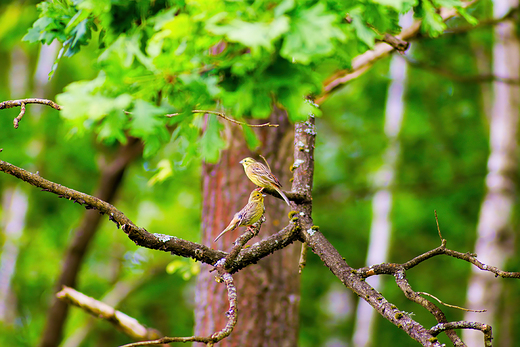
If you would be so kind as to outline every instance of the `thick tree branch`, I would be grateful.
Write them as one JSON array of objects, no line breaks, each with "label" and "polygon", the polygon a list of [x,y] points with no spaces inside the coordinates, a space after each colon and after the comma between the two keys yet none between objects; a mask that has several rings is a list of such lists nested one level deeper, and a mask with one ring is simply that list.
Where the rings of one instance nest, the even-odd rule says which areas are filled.
[{"label": "thick tree branch", "polygon": [[[6,162],[0,160],[0,171],[4,172],[42,189],[83,205],[88,209],[95,209],[109,217],[118,227],[123,225],[123,230],[127,233],[129,238],[139,246],[152,249],[168,252],[174,255],[192,258],[211,265],[215,264],[218,260],[226,257],[228,253],[212,249],[203,245],[172,236],[159,234],[152,234],[144,229],[134,225],[132,221],[112,205],[95,197],[63,186],[47,180],[36,174],[31,173]],[[264,257],[278,250],[282,249],[293,242],[299,239],[299,228],[292,222],[279,232],[262,241],[257,243],[246,249],[241,250],[237,258],[229,268],[230,273],[236,272],[250,264],[255,263]]]}]

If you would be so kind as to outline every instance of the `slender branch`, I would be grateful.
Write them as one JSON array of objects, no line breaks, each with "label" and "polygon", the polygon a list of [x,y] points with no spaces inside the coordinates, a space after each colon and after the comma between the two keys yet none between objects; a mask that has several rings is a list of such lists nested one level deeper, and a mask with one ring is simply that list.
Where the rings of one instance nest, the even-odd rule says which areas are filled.
[{"label": "slender branch", "polygon": [[425,295],[430,297],[434,299],[440,303],[441,304],[447,307],[458,309],[463,311],[481,313],[486,312],[488,311],[484,309],[480,310],[476,310],[468,309],[458,306],[449,304],[443,302],[439,299],[433,295],[425,292],[415,292],[420,295]]},{"label": "slender branch", "polygon": [[512,7],[504,16],[497,18],[492,18],[488,19],[480,20],[478,24],[474,25],[468,25],[451,28],[444,31],[444,34],[458,34],[465,33],[469,31],[472,31],[476,29],[489,26],[493,26],[501,23],[509,19],[515,19],[516,15],[520,9],[519,7]]},{"label": "slender branch", "polygon": [[238,322],[237,292],[232,275],[226,272],[224,268],[225,263],[225,259],[223,258],[215,265],[218,272],[219,272],[220,278],[225,284],[227,289],[229,305],[229,310],[225,313],[228,318],[225,327],[221,330],[214,333],[208,337],[195,336],[189,337],[163,337],[159,339],[126,344],[120,347],[130,347],[165,344],[175,342],[202,342],[209,346],[212,346],[216,343],[229,336]]},{"label": "slender branch", "polygon": [[227,256],[225,257],[224,266],[225,269],[229,269],[238,256],[240,252],[247,242],[259,233],[261,226],[265,220],[265,216],[262,215],[261,219],[256,223],[252,226],[249,226],[246,230],[246,232],[239,236],[234,242],[234,246]]},{"label": "slender branch", "polygon": [[475,254],[467,253],[463,253],[452,250],[446,248],[447,241],[443,238],[441,246],[426,252],[402,264],[390,263],[385,263],[362,268],[354,270],[360,275],[365,278],[375,275],[385,274],[392,275],[399,269],[402,267],[404,270],[408,270],[416,266],[426,260],[438,255],[445,255],[466,261],[474,265],[484,271],[488,271],[494,273],[496,277],[509,278],[520,278],[520,272],[509,272],[501,270],[496,267],[484,264],[477,259]]},{"label": "slender branch", "polygon": [[486,324],[478,322],[459,321],[457,322],[440,323],[428,330],[434,336],[436,336],[443,331],[451,329],[468,329],[479,330],[483,332],[484,336],[484,342],[486,347],[491,347],[493,338],[492,333],[492,327]]},{"label": "slender branch", "polygon": [[5,109],[17,107],[21,107],[21,110],[19,114],[13,121],[14,128],[16,129],[19,127],[19,123],[24,115],[26,111],[26,104],[34,103],[46,105],[51,107],[57,110],[61,110],[60,106],[51,100],[38,98],[26,98],[28,99],[11,100],[0,102],[0,110]]},{"label": "slender branch", "polygon": [[57,298],[67,303],[77,306],[93,316],[106,320],[135,340],[143,340],[156,339],[163,334],[154,329],[147,328],[141,324],[135,319],[123,313],[104,303],[64,285],[62,289],[56,295]]},{"label": "slender branch", "polygon": [[[250,127],[277,127],[280,125],[276,124],[271,124],[270,122],[256,125],[238,121],[228,117],[223,112],[208,110],[193,110],[190,112],[195,113],[202,113],[213,114],[233,123]],[[171,114],[168,114],[165,116],[170,118],[183,114],[181,113],[175,113]]]},{"label": "slender branch", "polygon": [[[352,67],[348,70],[341,70],[335,73],[324,82],[322,95],[316,98],[316,104],[322,104],[332,92],[346,84],[348,82],[358,77],[368,70],[375,62],[385,57],[395,49],[394,47],[386,43],[379,43],[374,46],[374,49],[357,56],[352,61]],[[400,34],[395,36],[395,38],[404,41],[408,41],[420,34],[421,21],[415,21],[411,26],[402,30]],[[440,12],[441,18],[445,21],[457,15],[457,11],[453,9],[451,10],[447,10],[443,8]],[[465,8],[472,4],[475,1],[470,1],[461,6]]]},{"label": "slender branch", "polygon": [[[418,304],[422,306],[430,312],[435,318],[439,323],[448,323],[447,319],[445,315],[439,307],[419,295],[412,288],[407,279],[405,270],[402,267],[394,273],[395,280],[397,285],[403,292],[407,299]],[[455,346],[460,347],[464,347],[466,346],[462,340],[458,336],[454,330],[448,329],[450,330],[446,330],[446,334]]]},{"label": "slender branch", "polygon": [[520,80],[516,78],[501,77],[490,74],[475,75],[467,76],[459,75],[455,73],[442,68],[433,66],[430,64],[411,59],[410,57],[406,57],[402,56],[401,58],[405,60],[410,66],[422,69],[447,78],[456,82],[463,83],[481,83],[494,82],[494,81],[503,83],[508,84],[516,85],[520,84]]}]

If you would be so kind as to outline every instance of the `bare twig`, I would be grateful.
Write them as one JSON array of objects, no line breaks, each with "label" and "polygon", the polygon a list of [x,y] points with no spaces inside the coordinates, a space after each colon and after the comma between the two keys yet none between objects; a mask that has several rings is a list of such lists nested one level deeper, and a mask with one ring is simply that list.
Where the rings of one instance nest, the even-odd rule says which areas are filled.
[{"label": "bare twig", "polygon": [[459,306],[453,305],[448,304],[443,302],[439,299],[431,294],[424,292],[415,292],[420,295],[425,295],[430,297],[434,299],[444,306],[457,309],[464,311],[471,312],[475,312],[479,313],[486,312],[488,311],[484,309],[482,310],[477,310],[467,309]]},{"label": "bare twig", "polygon": [[[226,257],[227,253],[215,250],[203,245],[169,235],[153,234],[144,229],[134,225],[132,221],[112,205],[95,197],[66,187],[45,179],[38,175],[27,171],[9,163],[0,160],[0,172],[5,172],[45,191],[53,193],[72,201],[77,202],[89,209],[95,209],[109,216],[109,218],[122,228],[131,240],[141,247],[158,250],[184,257],[189,257],[207,264],[214,265],[218,260]],[[238,258],[233,263],[229,272],[234,273],[274,252],[282,249],[300,238],[299,227],[293,222],[278,232],[246,249],[241,250]]]},{"label": "bare twig", "polygon": [[259,154],[259,156],[263,159],[269,170],[270,172],[271,170],[271,169],[269,165],[269,164],[266,159],[263,155]]},{"label": "bare twig", "polygon": [[446,248],[447,241],[444,238],[440,246],[424,253],[402,264],[390,263],[385,263],[362,268],[355,270],[355,271],[364,278],[367,278],[374,275],[386,274],[393,275],[396,271],[402,267],[405,270],[411,269],[426,260],[438,255],[445,255],[466,261],[474,265],[484,271],[488,271],[494,273],[496,277],[509,278],[520,278],[520,272],[509,272],[501,270],[496,267],[484,264],[477,259],[475,254],[467,253],[463,253],[452,250]]},{"label": "bare twig", "polygon": [[[402,267],[394,273],[395,280],[398,287],[402,290],[404,294],[409,300],[414,302],[422,306],[428,310],[435,318],[439,323],[448,323],[447,319],[445,315],[439,307],[419,295],[412,288],[407,279],[405,270]],[[452,342],[456,347],[464,347],[466,346],[454,330],[446,329],[446,334]]]},{"label": "bare twig", "polygon": [[458,74],[440,67],[432,66],[431,64],[422,62],[412,59],[409,57],[401,56],[410,66],[425,70],[433,73],[436,75],[442,76],[459,83],[476,83],[499,82],[507,84],[517,85],[520,84],[520,80],[516,78],[501,77],[492,74],[472,75],[468,75],[466,76]]},{"label": "bare twig", "polygon": [[441,241],[441,243],[443,239],[442,236],[440,229],[439,224],[437,213],[437,212],[435,209],[434,211],[437,227],[438,233]]},{"label": "bare twig", "polygon": [[[338,71],[325,81],[323,87],[323,93],[315,100],[317,104],[322,104],[334,90],[338,89],[348,82],[358,77],[368,70],[373,64],[395,50],[394,47],[386,43],[379,43],[374,46],[374,49],[357,56],[352,61],[352,65],[351,69]],[[421,21],[415,21],[411,26],[402,30],[400,34],[396,35],[395,38],[400,40],[407,41],[419,35],[420,31]],[[457,10],[451,10],[441,9],[440,14],[441,18],[445,21],[457,15]],[[462,7],[465,8],[472,4],[474,1],[463,3]]]},{"label": "bare twig", "polygon": [[265,216],[262,216],[258,222],[251,226],[247,228],[245,233],[239,236],[234,242],[234,246],[227,256],[225,257],[224,268],[229,269],[238,256],[240,252],[244,246],[248,241],[259,233],[261,226],[265,221]]},{"label": "bare twig", "polygon": [[64,286],[61,291],[56,294],[57,298],[71,304],[81,308],[88,313],[98,318],[101,318],[109,322],[114,325],[120,330],[135,340],[145,340],[156,339],[163,334],[154,329],[147,328],[141,324],[135,319],[125,314],[102,302],[77,291],[70,287]]},{"label": "bare twig", "polygon": [[[256,125],[238,121],[228,117],[223,112],[208,110],[193,110],[190,112],[195,113],[203,113],[214,114],[226,120],[239,125],[242,125],[250,127],[277,127],[280,125],[276,124],[271,124],[270,122]],[[170,117],[169,118],[177,116],[183,113],[173,113],[171,114],[167,114],[166,117]]]},{"label": "bare twig", "polygon": [[221,330],[214,333],[208,337],[195,336],[189,337],[163,337],[159,339],[126,344],[120,347],[130,347],[165,344],[175,342],[202,342],[209,346],[211,346],[230,335],[237,323],[238,319],[237,293],[232,276],[224,270],[225,259],[221,259],[216,265],[217,270],[227,289],[229,305],[229,309],[226,313],[228,319],[225,327]]},{"label": "bare twig", "polygon": [[5,101],[0,103],[0,110],[5,109],[17,107],[21,107],[21,110],[19,114],[13,121],[14,128],[17,129],[21,120],[24,115],[26,111],[26,104],[33,103],[41,104],[49,106],[57,110],[61,110],[61,106],[52,101],[47,99],[35,98],[26,98],[28,99],[11,100]]},{"label": "bare twig", "polygon": [[299,274],[302,274],[304,267],[305,269],[307,258],[307,248],[308,246],[306,242],[303,242],[301,246],[300,256],[298,270],[299,268]]},{"label": "bare twig", "polygon": [[450,329],[468,329],[479,330],[483,332],[485,345],[487,347],[492,347],[492,327],[489,325],[483,323],[475,322],[461,321],[456,322],[440,323],[428,330],[434,336],[436,336],[443,331]]}]

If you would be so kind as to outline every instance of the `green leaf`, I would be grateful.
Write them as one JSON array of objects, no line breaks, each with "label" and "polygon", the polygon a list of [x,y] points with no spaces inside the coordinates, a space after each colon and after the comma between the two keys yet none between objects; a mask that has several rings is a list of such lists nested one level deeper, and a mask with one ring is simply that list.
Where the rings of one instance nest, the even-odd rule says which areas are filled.
[{"label": "green leaf", "polygon": [[304,64],[308,64],[315,58],[321,56],[325,56],[333,52],[334,48],[333,41],[336,39],[342,41],[346,39],[345,34],[334,24],[340,20],[335,14],[327,13],[323,3],[319,3],[314,6],[296,13],[291,19],[291,29],[288,33],[284,35],[284,40],[280,54],[288,60]]},{"label": "green leaf", "polygon": [[163,116],[166,114],[166,110],[160,107],[154,105],[143,100],[137,100],[131,114],[131,119],[129,125],[130,133],[132,136],[144,138],[156,133],[158,129],[164,127],[165,119],[159,119],[155,116]]},{"label": "green leaf", "polygon": [[433,5],[429,0],[424,0],[421,4],[421,8],[420,13],[423,17],[422,28],[432,37],[436,37],[443,33],[446,28],[446,25],[442,19],[442,17],[436,12],[436,8]]},{"label": "green leaf", "polygon": [[158,172],[152,176],[148,182],[148,186],[152,186],[158,183],[162,182],[173,175],[173,171],[171,163],[171,161],[167,159],[163,159],[158,162],[157,166]]},{"label": "green leaf", "polygon": [[81,120],[90,119],[95,121],[101,119],[113,111],[120,111],[128,107],[132,100],[131,96],[127,94],[118,95],[117,97],[104,96],[98,91],[105,82],[105,77],[100,74],[97,78],[91,81],[83,81],[71,83],[65,88],[65,92],[57,95],[57,102],[64,107],[60,113],[63,118],[74,120]]},{"label": "green leaf", "polygon": [[239,19],[234,19],[228,24],[221,25],[216,24],[225,18],[222,13],[209,20],[206,26],[206,30],[217,35],[223,35],[232,42],[237,42],[251,48],[252,55],[257,53],[259,49],[263,47],[270,52],[274,50],[273,42],[283,34],[289,30],[289,19],[285,16],[281,16],[276,18],[270,22],[246,22]]},{"label": "green leaf", "polygon": [[370,29],[364,21],[363,17],[359,11],[351,11],[352,24],[355,30],[357,37],[363,42],[371,49],[374,47],[375,40],[376,34],[372,29]]},{"label": "green leaf", "polygon": [[278,17],[292,10],[295,6],[295,0],[284,0],[275,8],[274,13],[275,16]]},{"label": "green leaf", "polygon": [[242,127],[245,139],[249,149],[254,150],[260,146],[261,142],[255,132],[249,126],[243,125]]},{"label": "green leaf", "polygon": [[418,1],[419,0],[372,0],[374,3],[382,5],[391,7],[401,13],[404,13],[410,10],[412,7],[417,5]]},{"label": "green leaf", "polygon": [[465,8],[461,7],[456,7],[456,8],[458,12],[469,24],[474,26],[478,24],[479,21],[473,16],[469,14]]},{"label": "green leaf", "polygon": [[216,163],[218,160],[220,155],[220,151],[225,148],[226,142],[220,138],[220,131],[223,127],[218,121],[215,116],[212,115],[208,117],[207,127],[201,139],[199,144],[200,152],[204,160],[209,163]]}]

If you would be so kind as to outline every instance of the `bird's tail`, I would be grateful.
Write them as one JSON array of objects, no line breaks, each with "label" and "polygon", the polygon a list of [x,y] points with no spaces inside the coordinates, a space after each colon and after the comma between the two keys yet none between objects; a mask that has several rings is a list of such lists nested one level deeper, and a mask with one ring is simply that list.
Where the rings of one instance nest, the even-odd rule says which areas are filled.
[{"label": "bird's tail", "polygon": [[215,238],[214,241],[215,242],[222,236],[227,232],[235,229],[236,228],[236,224],[235,223],[231,223],[230,225]]},{"label": "bird's tail", "polygon": [[280,188],[276,187],[276,191],[280,194],[283,199],[284,199],[288,206],[290,206],[289,200]]}]

